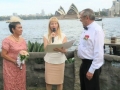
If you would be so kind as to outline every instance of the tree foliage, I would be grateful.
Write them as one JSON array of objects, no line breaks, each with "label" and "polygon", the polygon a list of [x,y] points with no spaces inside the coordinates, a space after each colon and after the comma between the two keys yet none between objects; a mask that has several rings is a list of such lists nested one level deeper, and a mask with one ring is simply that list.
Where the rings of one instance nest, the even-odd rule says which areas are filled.
[{"label": "tree foliage", "polygon": [[[18,15],[21,19],[25,20],[29,20],[40,19],[48,19],[52,17],[54,15],[50,14],[52,15],[41,16],[33,15],[26,15],[28,16],[24,15]],[[0,16],[0,21],[6,21],[10,19],[10,16]]]}]

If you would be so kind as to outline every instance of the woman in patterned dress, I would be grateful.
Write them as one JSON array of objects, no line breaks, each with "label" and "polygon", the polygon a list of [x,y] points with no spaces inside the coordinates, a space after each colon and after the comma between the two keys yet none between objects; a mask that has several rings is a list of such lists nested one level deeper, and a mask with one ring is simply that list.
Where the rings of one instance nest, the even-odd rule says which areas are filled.
[{"label": "woman in patterned dress", "polygon": [[20,23],[21,22],[11,22],[9,25],[9,29],[12,34],[5,38],[2,42],[2,51],[1,55],[3,58],[3,74],[4,86],[4,90],[26,90],[26,68],[25,63],[22,67],[22,70],[19,69],[21,68],[17,67],[17,59],[18,53],[22,50],[27,50],[27,48],[25,40],[21,37],[20,36],[22,33],[22,27]]}]

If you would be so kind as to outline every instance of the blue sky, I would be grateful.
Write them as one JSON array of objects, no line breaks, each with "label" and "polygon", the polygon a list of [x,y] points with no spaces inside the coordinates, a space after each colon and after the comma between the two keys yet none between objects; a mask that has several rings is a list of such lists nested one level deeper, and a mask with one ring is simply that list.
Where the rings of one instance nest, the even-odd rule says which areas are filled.
[{"label": "blue sky", "polygon": [[61,5],[64,9],[66,13],[68,11],[71,4],[74,3],[79,11],[80,11],[86,8],[90,8],[94,10],[94,11],[98,11],[100,7],[101,11],[104,8],[109,9],[107,8],[111,8],[112,4],[112,1],[114,0],[0,0],[0,16],[5,15],[12,15],[14,13],[26,15],[31,14],[41,13],[41,10],[44,9],[45,13],[46,14],[50,14],[50,13],[54,14],[55,11],[58,10],[58,9]]}]

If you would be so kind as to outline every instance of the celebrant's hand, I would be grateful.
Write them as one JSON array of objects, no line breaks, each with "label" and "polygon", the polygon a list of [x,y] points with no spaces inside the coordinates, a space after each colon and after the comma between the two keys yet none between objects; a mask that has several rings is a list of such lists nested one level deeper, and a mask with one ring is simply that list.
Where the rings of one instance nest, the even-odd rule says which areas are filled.
[{"label": "celebrant's hand", "polygon": [[55,48],[54,51],[57,51],[62,53],[66,53],[66,51],[63,47],[61,48]]},{"label": "celebrant's hand", "polygon": [[55,31],[54,33],[53,31],[51,34],[51,37],[55,37],[56,35]]},{"label": "celebrant's hand", "polygon": [[88,80],[91,80],[93,78],[93,74],[89,72],[87,72],[86,76]]}]

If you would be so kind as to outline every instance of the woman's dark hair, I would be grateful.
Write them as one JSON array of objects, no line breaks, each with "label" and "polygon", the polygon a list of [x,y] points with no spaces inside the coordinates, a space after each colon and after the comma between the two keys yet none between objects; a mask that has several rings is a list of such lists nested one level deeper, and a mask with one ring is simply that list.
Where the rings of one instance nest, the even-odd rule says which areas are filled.
[{"label": "woman's dark hair", "polygon": [[22,24],[19,22],[11,22],[9,25],[9,29],[11,33],[13,33],[12,28],[15,29],[17,24]]}]

